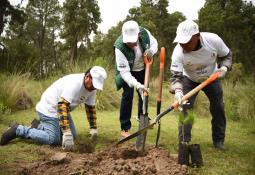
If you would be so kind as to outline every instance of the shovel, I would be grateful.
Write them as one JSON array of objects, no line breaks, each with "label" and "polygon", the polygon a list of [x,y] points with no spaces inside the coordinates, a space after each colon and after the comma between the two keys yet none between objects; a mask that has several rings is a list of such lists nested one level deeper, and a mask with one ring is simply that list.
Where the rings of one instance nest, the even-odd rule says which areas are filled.
[{"label": "shovel", "polygon": [[[164,111],[156,116],[152,123],[145,127],[132,134],[127,137],[122,139],[115,144],[117,145],[127,141],[144,133],[149,129],[153,127],[161,118],[162,117],[171,111],[179,106],[178,100],[172,104]],[[217,72],[213,74],[209,77],[209,78],[200,84],[195,88],[183,96],[182,101],[182,102],[187,100],[192,96],[198,92],[206,86],[213,82],[214,81],[219,77],[220,73],[221,72]]]},{"label": "shovel", "polygon": [[[158,91],[157,102],[157,115],[159,115],[160,114],[161,106],[162,91],[162,87],[164,76],[164,68],[165,52],[165,48],[163,47],[161,48],[160,57],[160,64],[159,81]],[[156,141],[155,147],[158,147],[158,143],[160,136],[160,132],[161,124],[159,119],[158,122],[158,128],[157,132]]]},{"label": "shovel", "polygon": [[[148,99],[149,95],[147,91],[144,91],[143,94],[141,94],[143,97],[143,104],[142,109],[143,113],[139,116],[139,125],[138,130],[140,130],[148,126],[149,125],[148,108]],[[148,59],[147,55],[145,55],[144,58],[144,62],[146,66],[145,73],[145,74],[144,86],[147,90],[149,86],[149,80],[151,68],[152,62],[153,64],[153,59]],[[146,138],[147,133],[146,131],[142,133],[137,137],[137,140],[135,146],[136,150],[140,152],[142,152],[144,149]]]}]

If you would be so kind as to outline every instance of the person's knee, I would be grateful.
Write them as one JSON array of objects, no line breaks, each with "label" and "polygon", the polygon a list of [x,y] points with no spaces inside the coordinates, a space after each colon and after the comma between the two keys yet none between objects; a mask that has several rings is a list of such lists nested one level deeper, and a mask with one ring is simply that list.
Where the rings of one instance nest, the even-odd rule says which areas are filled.
[{"label": "person's knee", "polygon": [[61,143],[60,136],[54,135],[55,136],[50,136],[49,139],[49,145],[60,145]]}]

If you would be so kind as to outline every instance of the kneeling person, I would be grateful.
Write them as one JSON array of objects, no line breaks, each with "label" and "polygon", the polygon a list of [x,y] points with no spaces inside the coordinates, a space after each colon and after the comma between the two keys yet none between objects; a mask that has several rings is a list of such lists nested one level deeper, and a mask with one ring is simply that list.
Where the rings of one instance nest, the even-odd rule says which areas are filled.
[{"label": "kneeling person", "polygon": [[63,77],[56,81],[48,88],[43,93],[39,102],[36,106],[36,110],[40,120],[37,127],[33,125],[37,122],[33,122],[31,127],[28,127],[14,123],[12,125],[7,131],[3,133],[0,144],[3,145],[7,144],[8,142],[17,137],[31,139],[35,141],[43,144],[54,145],[61,145],[61,135],[62,137],[62,147],[66,150],[71,149],[74,145],[74,140],[76,137],[76,131],[70,112],[81,103],[84,103],[88,120],[90,125],[90,134],[94,136],[97,132],[96,121],[96,108],[95,110],[96,94],[97,90],[102,90],[103,88],[104,81],[107,77],[107,74],[103,67],[95,66],[86,71],[85,73],[79,74],[71,74]]}]

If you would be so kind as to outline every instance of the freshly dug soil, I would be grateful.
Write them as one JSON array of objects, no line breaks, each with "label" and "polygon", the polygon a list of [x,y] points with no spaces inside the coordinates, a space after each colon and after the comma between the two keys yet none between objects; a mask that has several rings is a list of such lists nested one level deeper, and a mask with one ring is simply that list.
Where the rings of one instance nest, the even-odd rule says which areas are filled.
[{"label": "freshly dug soil", "polygon": [[187,170],[185,166],[181,166],[177,164],[177,155],[170,155],[169,152],[162,148],[147,147],[146,151],[143,153],[136,152],[133,148],[135,146],[130,146],[128,147],[109,147],[102,151],[91,153],[81,153],[81,151],[71,152],[65,152],[58,149],[58,151],[50,151],[48,156],[44,160],[40,160],[36,162],[30,163],[16,163],[8,166],[10,167],[15,168],[14,174],[45,174],[49,175],[62,174],[76,175],[80,174],[93,175],[148,175],[152,174],[169,175],[177,174],[180,175],[185,174]]}]

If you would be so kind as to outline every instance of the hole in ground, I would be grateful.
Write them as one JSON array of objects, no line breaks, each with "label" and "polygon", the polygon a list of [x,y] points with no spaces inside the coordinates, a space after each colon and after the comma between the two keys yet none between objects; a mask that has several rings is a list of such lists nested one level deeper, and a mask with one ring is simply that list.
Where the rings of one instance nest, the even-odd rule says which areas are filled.
[{"label": "hole in ground", "polygon": [[138,157],[146,156],[147,154],[147,152],[139,152],[135,150],[123,150],[121,153],[121,158],[124,159],[136,159]]}]

